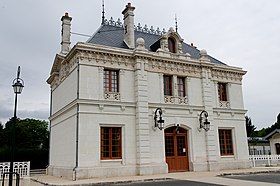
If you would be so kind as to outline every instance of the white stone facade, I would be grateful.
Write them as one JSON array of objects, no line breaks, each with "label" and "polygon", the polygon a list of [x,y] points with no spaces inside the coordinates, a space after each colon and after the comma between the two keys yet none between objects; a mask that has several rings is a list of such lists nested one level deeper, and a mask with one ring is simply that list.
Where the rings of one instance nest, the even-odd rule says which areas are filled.
[{"label": "white stone facade", "polygon": [[[245,113],[242,94],[242,77],[246,72],[240,68],[211,63],[206,52],[202,50],[199,59],[191,58],[189,54],[185,54],[180,50],[182,40],[175,31],[171,30],[164,37],[172,35],[178,43],[177,48],[178,53],[173,54],[166,50],[163,44],[157,52],[152,52],[146,49],[143,44],[144,40],[140,39],[135,43],[136,49],[125,49],[89,43],[78,42],[66,55],[57,53],[48,82],[51,86],[50,147],[50,156],[48,174],[75,180],[87,178],[168,173],[165,152],[165,139],[164,130],[154,129],[154,113],[157,108],[162,108],[163,112],[162,116],[165,121],[165,130],[175,125],[187,130],[188,171],[210,171],[226,169],[248,168],[250,167],[244,115]],[[101,127],[121,127],[121,147],[122,155],[121,159],[102,160],[100,147]],[[103,86],[104,80],[104,69],[114,69],[119,71],[119,92],[115,93],[109,92],[104,92]],[[228,129],[232,130],[233,154],[229,156],[221,156],[220,150],[218,129]],[[199,129],[199,115],[203,109],[209,113],[210,128],[209,132]],[[165,97],[163,77],[165,74],[172,75],[172,84],[174,95]],[[217,82],[227,83],[228,100],[222,103],[218,98]],[[186,91],[186,97],[178,97],[177,88],[177,77],[185,77]]]}]

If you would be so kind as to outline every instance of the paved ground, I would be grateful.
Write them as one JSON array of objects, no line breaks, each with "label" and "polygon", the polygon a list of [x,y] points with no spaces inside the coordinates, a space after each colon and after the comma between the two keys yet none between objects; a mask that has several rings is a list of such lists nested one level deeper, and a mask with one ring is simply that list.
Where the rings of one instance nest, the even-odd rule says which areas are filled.
[{"label": "paved ground", "polygon": [[111,184],[105,184],[108,186],[174,186],[193,186],[220,186],[222,185],[206,183],[193,181],[183,180],[168,180],[166,181],[149,181],[143,182],[129,183]]},{"label": "paved ground", "polygon": [[263,173],[257,174],[243,175],[227,176],[225,178],[235,179],[242,180],[252,181],[263,182],[263,184],[268,183],[275,183],[280,185],[280,172],[275,172],[277,173]]},{"label": "paved ground", "polygon": [[[232,170],[212,172],[185,172],[162,174],[158,175],[136,176],[125,177],[105,178],[98,178],[82,180],[74,181],[64,179],[50,176],[46,175],[40,176],[35,176],[31,178],[32,185],[40,186],[44,185],[55,186],[82,186],[105,185],[122,185],[139,186],[143,185],[148,186],[153,185],[157,186],[158,185],[164,186],[171,185],[169,186],[175,185],[177,186],[182,185],[205,186],[207,185],[212,186],[217,185],[250,186],[250,185],[257,186],[268,186],[279,185],[280,182],[276,181],[264,182],[264,180],[278,180],[274,177],[279,177],[279,181],[280,181],[280,167],[265,167],[261,168],[256,168],[246,169]],[[267,177],[262,177],[259,175],[266,175]],[[259,174],[261,173],[267,173],[265,174]],[[273,177],[269,177],[270,174]]]}]

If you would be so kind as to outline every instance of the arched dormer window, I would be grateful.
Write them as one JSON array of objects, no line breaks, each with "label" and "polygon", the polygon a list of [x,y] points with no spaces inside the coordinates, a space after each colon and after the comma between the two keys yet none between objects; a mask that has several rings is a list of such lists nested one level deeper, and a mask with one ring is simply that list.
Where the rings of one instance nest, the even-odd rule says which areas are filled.
[{"label": "arched dormer window", "polygon": [[168,39],[168,48],[170,52],[175,53],[176,53],[176,42],[174,38],[170,37]]}]

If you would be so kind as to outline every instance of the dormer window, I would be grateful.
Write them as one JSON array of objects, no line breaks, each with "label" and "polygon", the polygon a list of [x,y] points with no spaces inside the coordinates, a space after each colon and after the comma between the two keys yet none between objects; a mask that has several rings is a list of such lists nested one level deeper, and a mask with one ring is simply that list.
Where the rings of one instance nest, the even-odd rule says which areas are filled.
[{"label": "dormer window", "polygon": [[174,38],[170,37],[168,39],[168,48],[171,53],[176,53],[176,42]]}]

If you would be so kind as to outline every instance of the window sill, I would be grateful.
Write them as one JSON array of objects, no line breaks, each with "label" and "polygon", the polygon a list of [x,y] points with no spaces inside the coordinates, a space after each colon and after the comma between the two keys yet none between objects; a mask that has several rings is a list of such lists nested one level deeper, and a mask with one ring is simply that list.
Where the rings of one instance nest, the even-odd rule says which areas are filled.
[{"label": "window sill", "polygon": [[107,159],[103,160],[100,160],[101,165],[106,167],[107,166],[119,166],[124,164],[123,159]]},{"label": "window sill", "polygon": [[99,161],[104,162],[122,162],[124,160],[120,159],[102,159]]},{"label": "window sill", "polygon": [[234,159],[236,157],[233,155],[221,155],[221,157],[220,155],[221,159]]}]

